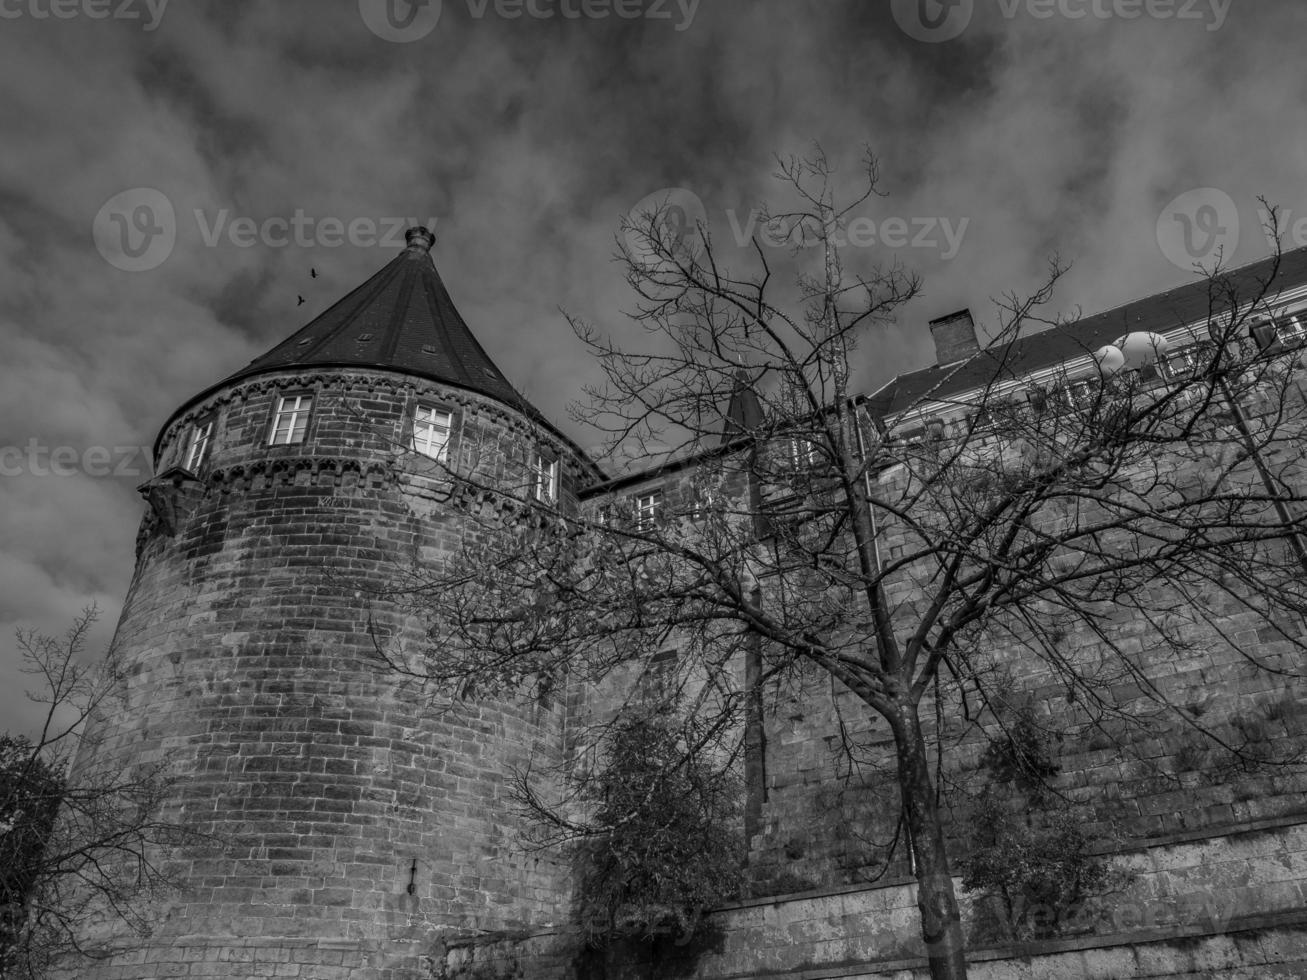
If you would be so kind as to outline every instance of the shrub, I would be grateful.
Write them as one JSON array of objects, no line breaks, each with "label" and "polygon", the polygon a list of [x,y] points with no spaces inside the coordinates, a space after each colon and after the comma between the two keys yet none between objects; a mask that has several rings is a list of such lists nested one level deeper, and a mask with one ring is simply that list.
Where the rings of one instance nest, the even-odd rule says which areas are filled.
[{"label": "shrub", "polygon": [[31,743],[23,737],[4,734],[0,736],[0,977],[19,974],[23,931],[33,927],[28,902],[41,880],[46,847],[66,784],[61,769],[38,758]]},{"label": "shrub", "polygon": [[619,939],[673,936],[681,943],[690,939],[704,910],[737,894],[743,865],[742,838],[738,820],[738,780],[729,772],[689,753],[671,715],[649,714],[617,722],[607,742],[606,766],[592,777],[597,807],[594,820],[595,833],[576,844],[577,915],[590,945],[598,947]]},{"label": "shrub", "polygon": [[1040,727],[1029,705],[1012,708],[1001,733],[986,749],[980,762],[986,780],[971,818],[967,855],[959,864],[965,889],[978,895],[975,938],[979,940],[1028,941],[1090,930],[1099,914],[1099,899],[1124,881],[1103,858],[1092,853],[1093,842],[1084,832],[1082,818],[1051,791],[1050,781],[1061,771],[1054,752],[1055,738]]},{"label": "shrub", "polygon": [[1089,930],[1096,912],[1095,901],[1115,883],[1105,860],[1090,853],[1091,842],[1083,832],[1078,818],[1068,810],[1039,813],[1037,819],[1023,820],[1015,816],[992,792],[981,797],[968,856],[960,862],[964,887],[989,901],[988,916],[978,920],[977,938],[1021,941],[1046,938]]}]

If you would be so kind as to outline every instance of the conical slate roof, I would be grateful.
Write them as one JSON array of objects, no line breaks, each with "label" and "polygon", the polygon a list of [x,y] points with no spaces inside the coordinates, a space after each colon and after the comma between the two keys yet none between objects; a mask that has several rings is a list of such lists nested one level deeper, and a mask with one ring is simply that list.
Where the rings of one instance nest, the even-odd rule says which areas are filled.
[{"label": "conical slate roof", "polygon": [[382,269],[291,336],[224,380],[223,384],[272,370],[318,366],[386,368],[435,380],[487,395],[539,419],[540,415],[507,380],[475,338],[453,304],[428,252],[435,239],[426,228],[413,228],[408,230],[408,247]]},{"label": "conical slate roof", "polygon": [[736,438],[751,434],[762,426],[764,419],[762,407],[754,386],[754,382],[745,368],[742,366],[736,369],[734,386],[727,409],[719,444],[726,444]]},{"label": "conical slate roof", "polygon": [[160,430],[154,449],[157,458],[159,443],[173,419],[209,394],[242,379],[272,371],[326,367],[381,368],[426,378],[489,396],[545,426],[572,448],[588,470],[592,481],[606,477],[578,445],[555,426],[511,385],[470,331],[453,304],[429,254],[435,238],[426,228],[416,227],[407,230],[408,247],[373,276],[285,340],[238,371],[196,395],[179,407]]}]

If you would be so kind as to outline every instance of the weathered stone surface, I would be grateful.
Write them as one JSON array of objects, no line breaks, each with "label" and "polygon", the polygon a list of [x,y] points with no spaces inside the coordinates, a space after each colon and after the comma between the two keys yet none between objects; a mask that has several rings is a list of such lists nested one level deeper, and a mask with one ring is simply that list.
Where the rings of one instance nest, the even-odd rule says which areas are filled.
[{"label": "weathered stone surface", "polygon": [[[520,490],[528,481],[527,454],[546,443],[565,459],[565,491],[575,484],[576,467],[547,432],[482,396],[377,371],[269,375],[216,393],[164,433],[162,459],[179,458],[193,418],[217,411],[213,442],[197,486],[189,490],[174,534],[164,533],[151,513],[143,520],[137,569],[114,643],[127,654],[121,703],[97,721],[100,762],[121,767],[164,759],[181,778],[169,811],[214,841],[166,856],[186,887],[160,904],[155,935],[142,950],[77,969],[81,978],[290,976],[374,980],[427,975],[421,961],[445,933],[538,926],[555,920],[568,889],[556,861],[521,851],[509,796],[513,770],[558,759],[562,737],[559,705],[498,702],[430,703],[429,693],[384,669],[377,655],[376,636],[392,651],[419,648],[422,634],[386,593],[415,559],[431,563],[460,545],[470,526],[441,501],[442,484],[405,445],[405,425],[416,399],[448,406],[455,412],[454,464]],[[266,446],[276,398],[286,390],[311,390],[316,400],[307,439],[296,446]],[[91,928],[90,942],[112,943],[113,930]]]}]

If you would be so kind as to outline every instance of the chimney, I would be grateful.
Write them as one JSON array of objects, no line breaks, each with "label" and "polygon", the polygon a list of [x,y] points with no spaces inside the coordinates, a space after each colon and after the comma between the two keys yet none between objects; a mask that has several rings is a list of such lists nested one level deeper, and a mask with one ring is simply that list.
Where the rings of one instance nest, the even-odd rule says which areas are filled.
[{"label": "chimney", "polygon": [[942,366],[963,360],[979,352],[979,345],[977,340],[973,318],[968,308],[929,322],[934,341],[938,365]]}]

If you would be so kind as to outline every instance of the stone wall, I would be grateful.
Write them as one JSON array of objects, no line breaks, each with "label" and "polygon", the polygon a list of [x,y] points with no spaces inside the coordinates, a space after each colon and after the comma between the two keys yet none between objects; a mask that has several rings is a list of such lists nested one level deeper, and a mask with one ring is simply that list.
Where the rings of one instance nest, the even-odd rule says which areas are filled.
[{"label": "stone wall", "polygon": [[[78,978],[290,976],[387,980],[422,976],[422,953],[444,931],[507,929],[552,922],[567,882],[557,860],[523,853],[510,798],[514,770],[560,758],[562,706],[556,701],[451,703],[386,669],[377,651],[402,658],[425,650],[420,620],[407,614],[388,592],[405,572],[450,554],[483,528],[464,519],[432,465],[404,450],[406,420],[417,397],[455,408],[457,421],[450,459],[488,484],[520,492],[528,483],[527,456],[552,436],[486,398],[381,372],[326,372],[262,377],[216,393],[175,422],[162,439],[161,459],[176,461],[193,419],[217,411],[213,443],[198,480],[155,487],[165,502],[142,522],[135,575],[114,643],[127,659],[120,701],[95,722],[96,748],[80,765],[124,768],[163,762],[180,778],[167,812],[209,839],[164,856],[183,888],[158,903],[155,934],[144,946],[75,970]],[[282,391],[312,389],[315,410],[306,440],[293,446],[266,446],[275,400]],[[133,944],[110,925],[87,924],[92,945]],[[565,456],[567,505],[578,473]]]},{"label": "stone wall", "polygon": [[[1117,648],[1109,657],[1103,641],[1072,620],[1058,643],[1058,653],[1084,663],[1107,662],[1100,693],[1120,714],[1095,717],[1086,709],[1084,692],[1071,689],[1050,666],[1051,657],[1036,658],[1016,643],[987,653],[996,671],[993,687],[1014,704],[1024,702],[1053,737],[1051,747],[1062,772],[1051,785],[1075,807],[1090,837],[1142,843],[1173,833],[1205,830],[1215,834],[1259,820],[1301,815],[1307,776],[1301,764],[1278,765],[1307,750],[1307,681],[1299,667],[1307,626],[1292,617],[1265,618],[1256,608],[1262,597],[1237,583],[1197,585],[1187,596],[1156,590],[1151,599],[1176,640],[1161,644],[1156,628],[1131,608],[1100,604],[1098,620]],[[750,843],[754,894],[766,895],[800,888],[863,883],[886,872],[888,845],[894,839],[899,808],[890,734],[883,722],[840,685],[814,670],[768,692],[765,720],[765,793],[759,830]],[[931,743],[942,741],[945,800],[953,825],[952,853],[961,854],[970,810],[967,791],[978,786],[981,751],[1000,729],[992,712],[980,711],[971,691],[970,718],[963,716],[961,688],[944,676],[939,707],[929,695],[920,710]],[[1211,479],[1230,459],[1204,443],[1201,433],[1168,463],[1167,479],[1177,488]],[[888,588],[901,632],[922,600],[912,566],[895,575]],[[900,521],[882,518],[880,543],[886,561],[894,562],[917,545]],[[1302,460],[1288,459],[1283,448],[1270,447],[1267,462],[1293,486],[1307,482]],[[881,473],[881,494],[904,493],[908,479],[901,465]],[[1251,462],[1236,466],[1235,479],[1257,481]],[[1289,392],[1289,412],[1302,411],[1301,393]],[[903,846],[890,873],[906,871]],[[1139,484],[1147,485],[1148,466],[1139,466]],[[1291,570],[1295,559],[1286,552],[1282,561]]]},{"label": "stone wall", "polygon": [[[1260,827],[1214,838],[1173,841],[1117,854],[1113,861],[1134,875],[1131,885],[1101,910],[1087,935],[1004,947],[975,946],[968,952],[972,980],[1054,980],[1065,977],[1105,980],[1297,980],[1307,975],[1307,906],[1303,873],[1307,868],[1307,824],[1266,824]],[[594,973],[565,932],[499,939],[443,951],[448,980],[585,980],[592,975],[621,980],[928,980],[918,932],[914,884],[897,880],[871,888],[852,887],[750,901],[714,912],[705,923],[709,939],[687,946],[636,944],[615,948]]]}]

